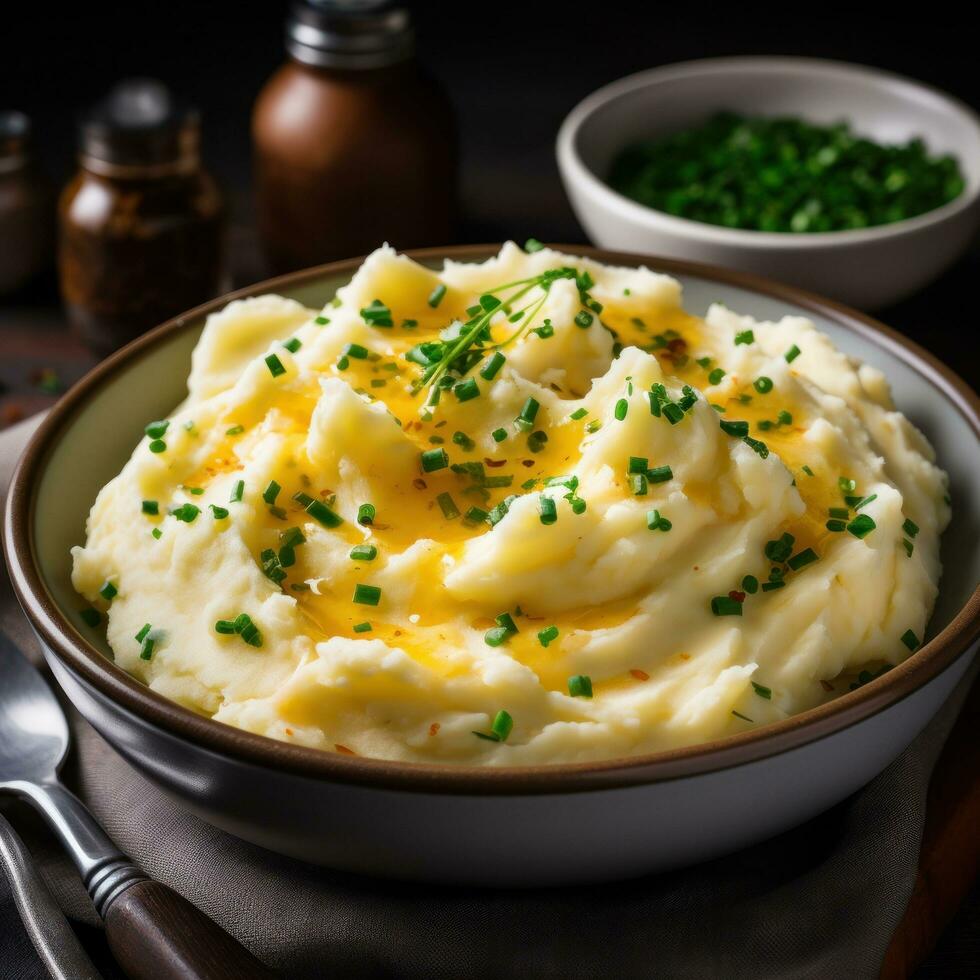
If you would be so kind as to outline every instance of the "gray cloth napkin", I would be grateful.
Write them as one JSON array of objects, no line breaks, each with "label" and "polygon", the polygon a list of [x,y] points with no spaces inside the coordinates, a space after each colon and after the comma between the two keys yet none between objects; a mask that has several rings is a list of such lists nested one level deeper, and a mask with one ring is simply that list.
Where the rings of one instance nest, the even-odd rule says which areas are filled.
[{"label": "gray cloth napkin", "polygon": [[[930,774],[975,675],[974,668],[923,734],[883,773],[858,794],[808,824],[740,853],[686,870],[603,886],[523,891],[436,888],[361,878],[312,867],[240,841],[188,815],[130,768],[72,711],[76,750],[65,775],[120,846],[153,875],[177,889],[288,978],[349,977],[483,978],[554,977],[782,978],[877,977],[886,948],[908,902],[915,878]],[[20,807],[3,807],[27,840],[59,902],[93,948],[100,942],[94,910],[53,840]],[[4,876],[0,873],[0,972],[4,977],[39,978],[46,976],[18,921]],[[9,591],[4,575],[0,587],[0,625],[35,658],[38,649]],[[32,425],[0,433],[0,495],[4,490],[12,464]]]}]

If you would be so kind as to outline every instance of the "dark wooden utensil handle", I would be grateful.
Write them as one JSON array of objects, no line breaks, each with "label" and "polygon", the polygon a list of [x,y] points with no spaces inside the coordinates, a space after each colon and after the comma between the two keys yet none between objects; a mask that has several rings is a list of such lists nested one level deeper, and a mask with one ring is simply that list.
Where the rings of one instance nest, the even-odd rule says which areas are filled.
[{"label": "dark wooden utensil handle", "polygon": [[111,902],[104,919],[109,944],[116,960],[131,980],[266,980],[275,975],[207,916],[167,886],[154,880],[140,880]]}]

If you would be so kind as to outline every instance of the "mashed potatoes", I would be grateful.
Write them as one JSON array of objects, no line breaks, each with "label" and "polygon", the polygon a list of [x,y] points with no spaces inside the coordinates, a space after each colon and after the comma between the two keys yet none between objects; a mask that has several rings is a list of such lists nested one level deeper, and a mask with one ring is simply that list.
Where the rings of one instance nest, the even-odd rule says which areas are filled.
[{"label": "mashed potatoes", "polygon": [[495,259],[430,271],[386,248],[376,251],[320,314],[276,295],[237,301],[210,318],[193,357],[188,399],[168,419],[153,423],[120,475],[103,488],[90,514],[86,545],[73,549],[75,588],[108,616],[108,638],[118,663],[156,691],[217,720],[274,738],[333,751],[402,760],[507,765],[593,760],[691,744],[773,722],[840,695],[907,657],[920,643],[937,592],[939,535],[950,518],[945,480],[925,439],[893,408],[883,375],[848,358],[802,317],[759,323],[716,304],[703,320],[683,312],[678,282],[645,269],[614,268],[545,249],[528,254],[509,243]]}]

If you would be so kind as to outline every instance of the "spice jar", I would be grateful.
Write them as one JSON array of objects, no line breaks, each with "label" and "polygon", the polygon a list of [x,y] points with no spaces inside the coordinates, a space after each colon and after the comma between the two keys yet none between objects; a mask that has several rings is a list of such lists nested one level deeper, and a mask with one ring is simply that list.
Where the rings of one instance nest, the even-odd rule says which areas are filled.
[{"label": "spice jar", "polygon": [[106,354],[150,328],[213,297],[219,290],[222,218],[222,198],[212,178],[202,169],[199,157],[199,118],[196,110],[178,103],[161,83],[149,80],[130,80],[119,85],[81,120],[79,170],[63,191],[59,205],[59,271],[62,294],[73,328],[98,353]]},{"label": "spice jar", "polygon": [[407,10],[379,0],[301,0],[293,4],[286,26],[286,46],[291,60],[275,73],[260,92],[254,109],[252,130],[258,223],[268,263],[278,273],[370,251],[385,240],[401,248],[450,242],[453,234],[456,193],[456,139],[453,113],[442,89],[420,72],[414,57],[414,33]]},{"label": "spice jar", "polygon": [[48,181],[35,162],[32,150],[31,127],[29,118],[21,112],[0,112],[0,244],[0,294],[6,294],[26,285],[47,267],[52,256],[54,215],[54,195]]}]

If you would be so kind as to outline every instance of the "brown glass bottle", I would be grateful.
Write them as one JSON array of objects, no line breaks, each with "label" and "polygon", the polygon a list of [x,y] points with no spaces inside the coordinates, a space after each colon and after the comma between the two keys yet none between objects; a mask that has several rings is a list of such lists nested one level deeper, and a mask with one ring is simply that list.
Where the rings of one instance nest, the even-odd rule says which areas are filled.
[{"label": "brown glass bottle", "polygon": [[86,343],[99,353],[108,353],[152,327],[215,296],[220,287],[222,199],[213,179],[201,168],[198,149],[199,122],[195,111],[177,105],[159,82],[137,81],[123,83],[81,122],[80,169],[64,189],[59,204],[59,271],[62,294],[72,325]]},{"label": "brown glass bottle", "polygon": [[344,3],[340,0],[303,0],[293,5],[285,37],[291,60],[274,74],[257,97],[252,126],[258,223],[267,259],[274,272],[281,272],[365,253],[386,241],[400,248],[446,243],[453,238],[456,197],[456,135],[452,111],[443,90],[421,73],[413,57],[414,41],[408,15],[402,8],[383,2]]}]

